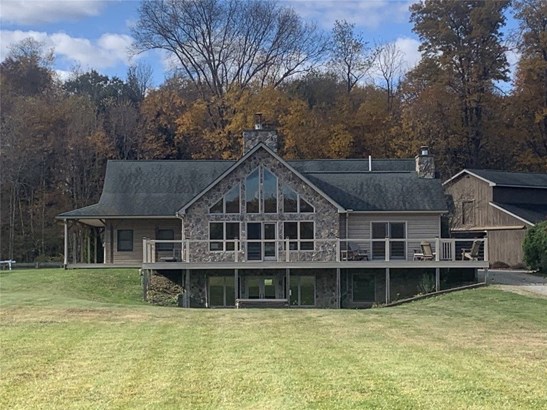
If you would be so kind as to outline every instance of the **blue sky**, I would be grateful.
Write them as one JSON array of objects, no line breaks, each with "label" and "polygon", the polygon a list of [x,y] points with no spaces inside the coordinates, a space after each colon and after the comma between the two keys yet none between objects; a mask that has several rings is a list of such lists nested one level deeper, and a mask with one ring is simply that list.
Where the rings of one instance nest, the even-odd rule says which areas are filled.
[{"label": "blue sky", "polygon": [[[55,68],[61,77],[65,78],[77,67],[81,72],[93,69],[110,76],[116,75],[124,79],[129,65],[138,62],[144,62],[152,67],[155,86],[160,84],[168,73],[168,59],[158,51],[132,57],[129,50],[132,41],[130,28],[138,18],[139,0],[1,0],[0,5],[0,60],[4,59],[12,43],[31,36],[55,51]],[[407,66],[412,67],[419,60],[418,41],[412,30],[408,10],[411,0],[287,0],[282,2],[293,8],[306,20],[312,21],[329,32],[335,20],[346,20],[353,23],[367,41],[374,43],[395,42],[405,56]]]}]

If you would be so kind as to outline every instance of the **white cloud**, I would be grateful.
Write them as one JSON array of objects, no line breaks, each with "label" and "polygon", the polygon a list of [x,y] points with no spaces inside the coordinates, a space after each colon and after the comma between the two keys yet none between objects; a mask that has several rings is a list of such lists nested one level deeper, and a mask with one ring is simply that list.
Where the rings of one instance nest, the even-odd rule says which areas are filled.
[{"label": "white cloud", "polygon": [[418,40],[406,37],[401,37],[396,40],[395,43],[398,49],[403,53],[404,57],[405,64],[408,69],[411,69],[417,65],[421,59],[421,54],[418,50],[420,43]]},{"label": "white cloud", "polygon": [[41,23],[51,23],[61,21],[74,21],[86,17],[95,16],[99,14],[107,2],[103,0],[35,0],[31,1],[27,0],[2,0],[2,6],[0,10],[0,19],[4,22],[26,25]]},{"label": "white cloud", "polygon": [[294,9],[303,19],[315,21],[320,26],[326,29],[331,29],[336,20],[345,20],[356,25],[372,29],[377,28],[384,22],[399,22],[408,21],[409,9],[409,5],[413,2],[408,0],[324,0],[320,1],[312,0],[286,0],[286,4]]},{"label": "white cloud", "polygon": [[130,59],[129,48],[132,42],[132,37],[122,34],[105,33],[98,39],[94,41],[84,38],[71,37],[65,33],[57,33],[49,34],[44,32],[28,31],[19,31],[21,30],[10,31],[4,30],[0,32],[1,41],[0,50],[0,60],[4,60],[9,50],[9,45],[20,41],[27,37],[31,37],[36,40],[44,43],[47,49],[53,48],[56,59],[61,59],[70,65],[78,65],[85,69],[90,68],[101,69],[113,67],[119,64],[130,64]]}]

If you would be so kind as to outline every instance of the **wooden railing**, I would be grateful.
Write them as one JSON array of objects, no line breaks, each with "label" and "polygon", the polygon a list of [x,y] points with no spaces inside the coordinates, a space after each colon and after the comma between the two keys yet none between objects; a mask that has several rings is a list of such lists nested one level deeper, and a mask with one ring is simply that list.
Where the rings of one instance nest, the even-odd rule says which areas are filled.
[{"label": "wooden railing", "polygon": [[[244,262],[249,261],[306,262],[377,261],[396,261],[431,260],[440,261],[473,260],[488,261],[488,239],[455,239],[449,238],[415,239],[411,238],[403,239],[360,239],[356,238],[346,239],[300,239],[212,240],[158,240],[143,238],[143,263],[172,262],[200,263],[207,262]],[[473,255],[469,252],[476,241],[479,252]],[[422,245],[430,249],[431,255],[426,251]]]}]

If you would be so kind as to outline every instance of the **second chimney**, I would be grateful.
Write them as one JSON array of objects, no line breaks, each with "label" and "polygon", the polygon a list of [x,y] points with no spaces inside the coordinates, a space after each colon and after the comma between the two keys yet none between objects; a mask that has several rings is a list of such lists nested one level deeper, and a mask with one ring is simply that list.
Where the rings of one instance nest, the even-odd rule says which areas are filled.
[{"label": "second chimney", "polygon": [[421,146],[419,153],[415,158],[416,164],[416,172],[420,178],[426,178],[431,178],[429,179],[435,178],[435,169],[434,158],[430,154],[429,147],[425,146]]}]

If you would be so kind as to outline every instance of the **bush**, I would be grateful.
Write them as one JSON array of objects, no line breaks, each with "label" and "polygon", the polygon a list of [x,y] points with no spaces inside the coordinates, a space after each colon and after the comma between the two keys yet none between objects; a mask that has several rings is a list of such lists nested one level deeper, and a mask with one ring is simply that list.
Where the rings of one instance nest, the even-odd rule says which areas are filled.
[{"label": "bush", "polygon": [[540,271],[547,274],[547,221],[545,221],[540,223],[528,230],[523,243],[524,259],[527,264],[531,269]]}]

